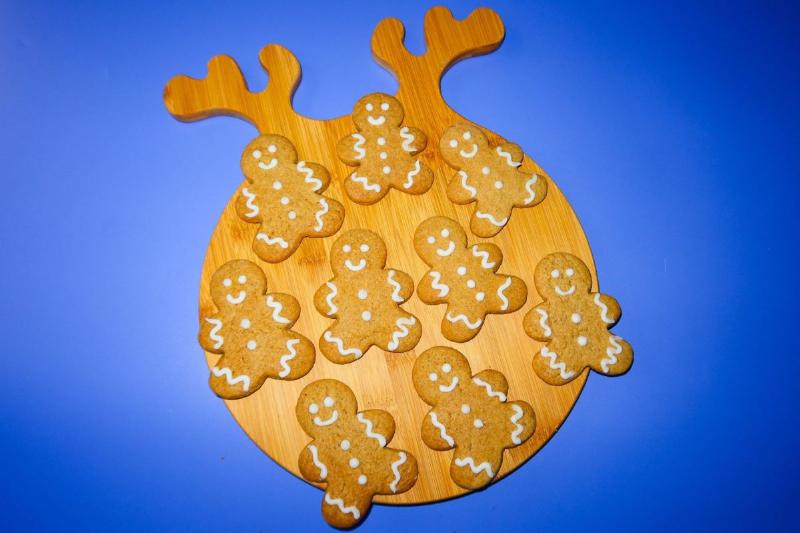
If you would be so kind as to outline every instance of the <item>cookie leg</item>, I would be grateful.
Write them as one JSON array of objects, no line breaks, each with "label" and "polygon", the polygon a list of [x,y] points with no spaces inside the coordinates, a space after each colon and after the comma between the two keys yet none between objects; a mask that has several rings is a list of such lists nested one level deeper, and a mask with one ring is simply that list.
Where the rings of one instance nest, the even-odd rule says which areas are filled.
[{"label": "cookie leg", "polygon": [[629,343],[618,336],[611,334],[607,338],[607,345],[604,350],[600,359],[592,362],[591,366],[596,371],[609,376],[617,376],[626,373],[631,367],[633,360],[633,351]]},{"label": "cookie leg", "polygon": [[324,495],[322,502],[322,514],[327,523],[337,528],[345,529],[354,527],[365,518],[372,504],[372,494],[357,491],[350,487],[342,487],[340,482],[333,487],[329,486]]},{"label": "cookie leg", "polygon": [[387,351],[399,353],[408,351],[414,348],[417,344],[421,336],[421,322],[414,316],[407,313],[402,313],[397,316],[393,323],[390,335],[384,340],[379,343],[379,347]]},{"label": "cookie leg", "polygon": [[386,195],[388,191],[388,187],[380,182],[376,179],[360,173],[357,169],[351,173],[345,180],[344,185],[346,193],[351,199],[357,203],[367,205],[372,204],[378,201]]},{"label": "cookie leg", "polygon": [[278,379],[289,380],[295,380],[307,374],[313,366],[315,359],[315,349],[313,343],[304,336],[290,332],[276,360],[276,368],[273,367],[274,377]]},{"label": "cookie leg", "polygon": [[541,346],[533,355],[533,366],[534,370],[539,377],[547,383],[553,385],[563,385],[573,380],[579,373],[579,369],[574,368],[566,362],[562,356],[561,350],[557,344],[551,342]]},{"label": "cookie leg", "polygon": [[270,263],[277,263],[283,261],[294,253],[299,244],[299,239],[285,235],[281,235],[261,225],[254,238],[252,247],[254,252],[263,260]]},{"label": "cookie leg", "polygon": [[209,386],[216,395],[224,399],[239,399],[248,396],[257,390],[263,383],[267,375],[255,376],[247,368],[243,368],[240,361],[236,359],[232,359],[227,356],[222,356],[211,369],[209,380]]},{"label": "cookie leg", "polygon": [[355,339],[348,335],[342,331],[341,323],[337,321],[327,330],[322,335],[319,342],[320,351],[331,361],[338,364],[346,364],[361,358],[370,346],[362,339]]},{"label": "cookie leg", "polygon": [[421,194],[427,192],[430,188],[433,182],[433,173],[429,168],[421,163],[419,159],[415,159],[408,167],[405,178],[399,185],[399,189],[410,194]]},{"label": "cookie leg", "polygon": [[398,450],[391,450],[395,452],[389,467],[391,475],[386,487],[380,492],[383,494],[397,494],[402,493],[410,489],[416,482],[418,475],[418,466],[415,458],[407,452]]},{"label": "cookie leg", "polygon": [[485,315],[471,315],[468,310],[448,306],[447,310],[441,324],[443,335],[450,340],[456,342],[465,342],[475,337],[479,332],[483,324]]},{"label": "cookie leg", "polygon": [[505,226],[508,222],[510,217],[510,209],[503,209],[498,206],[488,205],[484,202],[478,201],[470,222],[470,227],[473,233],[478,236],[484,238],[489,238],[498,234]]},{"label": "cookie leg", "polygon": [[495,477],[502,463],[502,449],[488,454],[484,451],[483,454],[476,454],[461,450],[457,448],[454,453],[450,468],[450,474],[455,483],[464,488],[472,490],[479,489],[490,483]]}]

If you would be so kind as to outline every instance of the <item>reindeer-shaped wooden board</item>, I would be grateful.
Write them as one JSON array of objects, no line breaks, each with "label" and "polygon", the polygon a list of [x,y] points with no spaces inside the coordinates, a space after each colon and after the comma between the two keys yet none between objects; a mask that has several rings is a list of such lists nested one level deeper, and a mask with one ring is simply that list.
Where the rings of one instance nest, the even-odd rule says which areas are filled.
[{"label": "reindeer-shaped wooden board", "polygon": [[[212,235],[202,270],[199,309],[206,317],[215,311],[209,292],[212,275],[222,264],[235,259],[248,259],[263,268],[271,290],[293,295],[302,309],[293,330],[316,342],[332,321],[315,310],[314,292],[332,277],[330,262],[332,244],[343,232],[359,228],[372,230],[386,242],[388,266],[409,274],[417,285],[430,268],[416,253],[412,244],[414,229],[431,216],[445,216],[458,222],[467,231],[470,243],[491,242],[503,251],[502,271],[520,277],[530,289],[526,304],[518,311],[490,316],[473,339],[461,344],[448,340],[440,329],[445,307],[424,304],[416,293],[402,306],[422,323],[422,337],[415,349],[405,353],[387,353],[374,346],[368,354],[349,364],[335,364],[317,352],[316,362],[310,373],[295,381],[268,380],[258,391],[242,399],[225,401],[235,419],[262,450],[289,471],[299,476],[298,455],[310,441],[293,415],[299,394],[307,384],[320,379],[336,379],[350,386],[361,407],[388,411],[397,423],[392,446],[412,453],[419,463],[419,477],[412,489],[399,495],[375,497],[376,503],[407,504],[437,501],[468,492],[450,479],[450,454],[433,451],[421,440],[420,427],[429,408],[418,396],[412,383],[412,368],[418,354],[433,346],[453,346],[467,357],[474,372],[492,368],[505,375],[515,399],[528,402],[536,413],[536,433],[521,445],[507,451],[497,479],[504,477],[536,453],[563,423],[585,384],[586,372],[565,386],[550,386],[537,377],[530,362],[541,345],[526,335],[522,323],[526,310],[536,304],[533,274],[538,261],[552,252],[568,252],[582,259],[590,267],[595,288],[597,281],[589,245],[573,211],[554,181],[526,154],[518,170],[539,175],[548,182],[547,197],[530,209],[515,209],[509,223],[488,242],[469,231],[474,204],[458,205],[448,198],[447,187],[456,170],[445,162],[439,150],[440,137],[452,125],[462,123],[481,129],[493,147],[506,142],[504,138],[469,121],[450,108],[440,92],[440,78],[458,60],[495,51],[504,39],[505,28],[499,16],[488,8],[478,8],[463,20],[456,20],[446,7],[434,7],[427,12],[424,22],[426,53],[415,56],[404,47],[404,25],[393,17],[380,21],[372,34],[371,47],[376,60],[394,74],[400,83],[395,97],[405,109],[405,122],[427,135],[427,146],[419,155],[420,162],[433,172],[433,185],[423,194],[404,194],[394,190],[370,206],[354,202],[347,195],[342,181],[354,171],[337,156],[337,141],[356,131],[350,114],[330,120],[318,120],[295,113],[291,99],[300,79],[300,63],[290,51],[278,45],[266,45],[259,54],[260,63],[270,76],[266,89],[255,93],[249,89],[235,60],[223,54],[210,59],[206,78],[175,77],[165,86],[164,99],[167,109],[177,119],[189,122],[220,115],[234,116],[252,123],[260,134],[278,134],[292,141],[301,159],[323,165],[330,172],[330,184],[323,194],[344,205],[344,220],[340,230],[332,236],[304,239],[295,253],[281,262],[265,262],[254,253],[252,244],[259,228],[238,216],[235,203],[247,182],[241,183],[221,215]],[[205,353],[210,369],[220,355]]]}]

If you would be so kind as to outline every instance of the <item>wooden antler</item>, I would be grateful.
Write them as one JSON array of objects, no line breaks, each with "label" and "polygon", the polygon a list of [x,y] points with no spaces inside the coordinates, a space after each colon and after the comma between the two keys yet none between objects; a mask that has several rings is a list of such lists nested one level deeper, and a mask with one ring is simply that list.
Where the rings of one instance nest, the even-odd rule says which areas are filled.
[{"label": "wooden antler", "polygon": [[412,55],[404,45],[405,28],[399,20],[392,18],[382,20],[375,29],[372,38],[372,51],[378,61],[397,76],[403,90],[405,78],[413,79],[416,85],[422,79],[428,78],[438,86],[441,76],[454,64],[462,59],[488,53],[496,49],[502,42],[505,32],[502,21],[496,12],[487,8],[478,8],[461,21],[456,20],[448,8],[439,6],[429,10],[425,17],[424,26],[426,45],[426,52],[419,56]]},{"label": "wooden antler", "polygon": [[261,65],[270,74],[267,86],[263,91],[256,93],[250,91],[238,65],[230,56],[220,55],[213,57],[208,64],[208,75],[202,79],[195,79],[180,74],[169,81],[164,90],[164,102],[169,112],[178,119],[184,121],[194,121],[220,115],[234,116],[253,123],[261,133],[270,131],[269,122],[290,121],[298,119],[291,106],[291,99],[301,77],[300,65],[295,56],[288,50],[278,45],[267,45],[261,50],[259,57]]}]

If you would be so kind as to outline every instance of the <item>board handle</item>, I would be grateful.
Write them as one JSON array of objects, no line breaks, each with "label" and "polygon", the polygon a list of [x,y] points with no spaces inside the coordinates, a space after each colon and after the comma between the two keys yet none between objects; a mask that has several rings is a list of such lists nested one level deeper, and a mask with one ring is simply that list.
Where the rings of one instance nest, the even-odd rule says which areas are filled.
[{"label": "board handle", "polygon": [[397,77],[401,92],[421,83],[433,84],[438,95],[440,79],[449,68],[462,59],[490,53],[498,48],[504,39],[505,29],[502,20],[494,10],[482,7],[474,10],[464,20],[456,20],[448,8],[439,6],[430,9],[425,15],[424,28],[426,51],[421,55],[413,55],[404,45],[405,28],[402,22],[395,18],[382,19],[373,32],[371,43],[373,54],[380,63]]},{"label": "board handle", "polygon": [[263,91],[255,93],[250,91],[239,66],[234,59],[226,55],[216,55],[208,62],[208,73],[205,78],[197,79],[182,75],[172,78],[165,87],[163,98],[168,111],[178,120],[189,122],[221,115],[238,117],[254,124],[261,133],[269,131],[270,116],[273,121],[295,115],[290,103],[301,77],[301,69],[298,60],[288,49],[271,43],[261,49],[259,56],[260,63],[269,76],[267,87]]}]

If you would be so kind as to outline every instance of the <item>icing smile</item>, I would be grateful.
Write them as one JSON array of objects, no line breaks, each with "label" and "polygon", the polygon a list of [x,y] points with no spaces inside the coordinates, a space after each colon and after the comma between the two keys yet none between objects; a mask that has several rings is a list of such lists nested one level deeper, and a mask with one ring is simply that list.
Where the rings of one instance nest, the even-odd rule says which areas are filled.
[{"label": "icing smile", "polygon": [[379,126],[384,124],[386,120],[385,116],[382,115],[377,118],[375,118],[371,116],[367,116],[367,119],[370,124],[374,126]]},{"label": "icing smile", "polygon": [[345,265],[349,270],[353,272],[357,272],[365,268],[367,262],[363,257],[355,266],[349,259],[345,260]]},{"label": "icing smile", "polygon": [[443,385],[439,385],[439,388],[440,392],[448,393],[453,391],[457,385],[459,381],[458,377],[453,377],[453,379],[450,384],[450,385],[447,386]]},{"label": "icing smile", "polygon": [[448,247],[445,249],[437,249],[436,252],[439,256],[444,257],[450,256],[455,250],[455,243],[454,241],[450,241]]},{"label": "icing smile", "polygon": [[461,150],[459,152],[462,157],[467,158],[472,158],[476,155],[478,151],[478,145],[473,143],[472,149],[468,152]]},{"label": "icing smile", "polygon": [[334,423],[338,420],[338,411],[334,410],[332,414],[328,419],[324,420],[320,419],[317,415],[313,420],[314,424],[321,427],[328,426]]},{"label": "icing smile", "polygon": [[230,294],[226,294],[226,300],[230,303],[234,305],[237,305],[241,303],[246,297],[246,292],[242,290],[238,294],[238,296],[234,297]]},{"label": "icing smile", "polygon": [[262,169],[263,170],[269,170],[277,166],[278,162],[278,160],[274,158],[273,157],[268,164],[261,162],[258,163],[258,167]]},{"label": "icing smile", "polygon": [[569,290],[563,291],[559,286],[555,285],[555,291],[558,295],[562,296],[566,296],[571,295],[575,292],[576,286],[571,284]]}]

